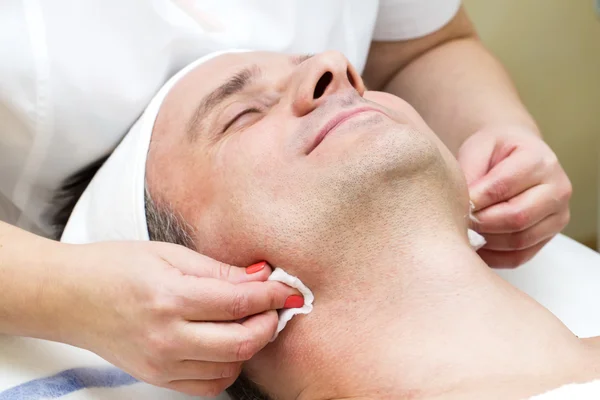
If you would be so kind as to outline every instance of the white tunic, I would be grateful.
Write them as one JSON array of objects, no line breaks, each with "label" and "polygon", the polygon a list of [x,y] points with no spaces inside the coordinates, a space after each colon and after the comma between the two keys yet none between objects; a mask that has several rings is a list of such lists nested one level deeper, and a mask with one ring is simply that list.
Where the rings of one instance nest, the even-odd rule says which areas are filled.
[{"label": "white tunic", "polygon": [[422,36],[439,29],[455,15],[460,5],[460,0],[127,0],[3,0],[0,4],[0,219],[37,233],[48,234],[49,229],[43,215],[54,192],[66,178],[113,149],[161,85],[180,68],[210,51],[229,48],[244,48],[299,53],[316,53],[327,50],[341,50],[360,71],[364,68],[371,40],[401,40]]}]

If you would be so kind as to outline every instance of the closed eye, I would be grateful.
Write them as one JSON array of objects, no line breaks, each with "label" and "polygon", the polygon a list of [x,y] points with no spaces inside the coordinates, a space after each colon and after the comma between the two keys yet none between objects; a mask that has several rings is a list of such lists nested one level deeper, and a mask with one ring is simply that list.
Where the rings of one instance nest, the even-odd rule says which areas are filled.
[{"label": "closed eye", "polygon": [[249,108],[239,113],[228,122],[223,129],[223,132],[227,131],[232,125],[242,117],[247,114],[254,113],[258,113],[262,112],[259,109],[255,108]]}]

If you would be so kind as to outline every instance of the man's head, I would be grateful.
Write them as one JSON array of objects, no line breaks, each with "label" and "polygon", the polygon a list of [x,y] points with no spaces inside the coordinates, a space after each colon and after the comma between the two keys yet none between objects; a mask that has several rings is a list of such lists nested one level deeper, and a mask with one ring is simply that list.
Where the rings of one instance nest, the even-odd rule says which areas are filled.
[{"label": "man's head", "polygon": [[[255,379],[262,388],[268,382],[282,388],[291,370],[283,364],[307,357],[302,355],[317,338],[310,333],[324,330],[331,313],[323,313],[335,285],[341,296],[346,289],[343,284],[331,285],[349,274],[365,282],[375,275],[368,268],[359,269],[347,259],[366,257],[387,245],[379,238],[386,237],[405,245],[444,226],[466,237],[468,200],[464,179],[454,158],[412,107],[397,97],[385,93],[365,91],[361,78],[343,56],[334,52],[305,57],[259,52],[222,55],[199,66],[178,82],[163,102],[155,124],[146,166],[147,212],[151,237],[186,244],[211,257],[235,265],[248,265],[264,259],[301,277],[317,296],[317,309],[306,320],[296,321],[294,333],[288,332],[248,366],[247,374],[233,388],[234,392],[257,396],[248,378]],[[362,288],[354,287],[354,296],[363,297]],[[165,237],[166,226],[179,228]],[[322,364],[315,356],[313,365],[319,368]]]},{"label": "man's head", "polygon": [[265,259],[276,265],[291,257],[306,260],[342,252],[346,237],[359,229],[389,223],[391,215],[415,216],[444,209],[450,218],[462,218],[467,212],[467,198],[463,179],[454,159],[411,106],[395,96],[374,92],[366,92],[361,78],[341,54],[332,52],[306,57],[260,52],[224,54],[199,66],[179,81],[163,102],[154,129],[146,166],[146,185],[152,200],[180,217],[190,227],[195,249],[209,256],[239,266]]}]

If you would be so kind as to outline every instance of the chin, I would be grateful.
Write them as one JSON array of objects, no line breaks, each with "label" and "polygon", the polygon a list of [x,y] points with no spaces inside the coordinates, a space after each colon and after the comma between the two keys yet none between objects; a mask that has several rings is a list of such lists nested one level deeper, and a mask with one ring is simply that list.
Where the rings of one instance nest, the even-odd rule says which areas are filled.
[{"label": "chin", "polygon": [[359,151],[362,162],[368,160],[371,172],[381,174],[386,178],[394,177],[403,178],[428,171],[442,169],[444,162],[444,158],[435,142],[431,138],[409,125],[393,124],[381,130],[379,134],[373,135],[365,142]]},{"label": "chin", "polygon": [[347,155],[340,179],[344,181],[343,194],[346,204],[360,203],[367,209],[372,209],[371,205],[375,203],[386,207],[392,205],[399,206],[401,201],[424,201],[428,197],[433,202],[442,201],[455,210],[468,210],[468,195],[466,183],[456,161],[446,160],[446,155],[434,139],[409,126],[398,126],[393,130],[387,130],[367,141],[354,152]]}]

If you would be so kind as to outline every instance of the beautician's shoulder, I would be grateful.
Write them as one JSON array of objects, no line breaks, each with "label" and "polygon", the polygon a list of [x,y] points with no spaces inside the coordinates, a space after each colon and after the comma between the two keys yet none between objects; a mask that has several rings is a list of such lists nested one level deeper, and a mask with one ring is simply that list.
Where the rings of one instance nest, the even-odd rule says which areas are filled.
[{"label": "beautician's shoulder", "polygon": [[463,38],[475,35],[474,29],[459,0],[410,0],[404,1],[382,0],[379,6],[377,21],[373,36],[367,61],[363,74],[367,86],[374,90],[382,90],[394,75],[405,66],[410,64],[414,59],[445,42],[458,38]]},{"label": "beautician's shoulder", "polygon": [[440,29],[454,18],[460,8],[461,4],[461,0],[380,0],[378,14],[373,36],[373,41],[390,41],[409,40],[425,36],[434,32]]}]

